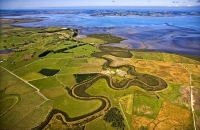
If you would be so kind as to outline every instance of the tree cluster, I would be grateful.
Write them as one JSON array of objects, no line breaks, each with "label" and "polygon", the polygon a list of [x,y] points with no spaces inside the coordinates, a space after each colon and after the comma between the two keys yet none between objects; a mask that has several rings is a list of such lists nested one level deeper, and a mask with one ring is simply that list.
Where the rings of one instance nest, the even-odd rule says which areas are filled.
[{"label": "tree cluster", "polygon": [[47,55],[53,51],[51,50],[47,50],[38,55],[38,57],[43,57]]},{"label": "tree cluster", "polygon": [[120,112],[120,110],[115,107],[113,108],[112,108],[109,110],[108,111],[104,117],[104,120],[112,124],[111,125],[111,126],[116,128],[119,129],[124,130],[125,125],[124,124],[124,119]]}]

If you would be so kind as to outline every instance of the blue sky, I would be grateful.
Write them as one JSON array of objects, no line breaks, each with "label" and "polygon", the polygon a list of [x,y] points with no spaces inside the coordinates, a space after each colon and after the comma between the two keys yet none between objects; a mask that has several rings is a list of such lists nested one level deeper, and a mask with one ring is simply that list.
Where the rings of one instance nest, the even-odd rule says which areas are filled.
[{"label": "blue sky", "polygon": [[55,7],[62,7],[81,6],[199,6],[200,4],[200,0],[0,0],[0,7],[3,8],[22,8],[20,9],[26,8],[30,8]]}]

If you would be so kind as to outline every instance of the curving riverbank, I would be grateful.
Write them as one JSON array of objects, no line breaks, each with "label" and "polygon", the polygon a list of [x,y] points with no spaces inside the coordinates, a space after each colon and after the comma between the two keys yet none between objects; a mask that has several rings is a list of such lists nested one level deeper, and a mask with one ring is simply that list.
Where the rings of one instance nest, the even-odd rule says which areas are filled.
[{"label": "curving riverbank", "polygon": [[[98,58],[106,60],[107,61],[103,64],[102,69],[112,68],[113,69],[119,69],[123,67],[127,68],[127,74],[135,77],[132,79],[128,78],[126,78],[119,82],[121,83],[116,83],[113,81],[111,76],[103,74],[98,74],[95,76],[87,80],[75,85],[72,89],[66,88],[67,92],[68,91],[69,95],[80,100],[100,100],[102,103],[100,107],[94,111],[90,113],[76,117],[72,118],[66,113],[62,111],[55,109],[52,110],[49,114],[44,122],[43,122],[38,126],[32,129],[41,129],[45,127],[47,125],[54,115],[59,114],[63,115],[62,120],[66,125],[71,126],[77,125],[81,126],[88,122],[93,120],[100,116],[102,116],[111,106],[111,104],[108,98],[103,96],[94,96],[87,93],[85,91],[100,79],[105,79],[109,87],[115,90],[123,90],[128,88],[132,86],[137,86],[147,91],[158,91],[166,88],[167,87],[167,83],[162,79],[158,77],[147,74],[139,73],[136,71],[134,66],[129,65],[111,66],[113,60],[109,58],[104,57],[104,55],[111,55],[115,56],[128,57],[128,58],[132,57],[132,55],[129,51],[125,49],[115,48],[109,49],[110,47],[101,46],[97,48],[101,50],[101,52],[96,52],[92,54],[92,56]],[[154,81],[153,85],[152,82],[147,82],[149,81]]]}]

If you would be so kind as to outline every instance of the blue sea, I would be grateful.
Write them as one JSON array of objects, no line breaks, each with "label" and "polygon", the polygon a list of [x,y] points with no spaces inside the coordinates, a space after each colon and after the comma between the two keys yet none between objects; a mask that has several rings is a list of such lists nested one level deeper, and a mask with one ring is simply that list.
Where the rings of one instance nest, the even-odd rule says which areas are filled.
[{"label": "blue sea", "polygon": [[57,26],[76,27],[74,26],[85,27],[124,27],[131,26],[129,27],[140,26],[163,26],[167,23],[171,25],[182,27],[186,27],[198,30],[200,31],[200,16],[185,16],[165,17],[159,17],[131,16],[107,16],[101,17],[91,16],[88,14],[33,14],[31,15],[10,16],[4,16],[4,18],[42,18],[43,20],[44,21],[34,23],[30,23],[14,24],[17,25],[27,27],[42,27]]},{"label": "blue sea", "polygon": [[[29,23],[22,23],[14,24],[15,26],[30,27],[63,27],[74,28],[79,29],[82,34],[85,35],[95,33],[108,33],[116,35],[122,37],[126,39],[119,44],[111,44],[118,46],[126,44],[130,45],[129,48],[134,49],[147,49],[163,51],[171,52],[175,52],[196,55],[200,56],[200,16],[191,15],[187,16],[168,16],[162,17],[140,16],[104,16],[102,17],[92,16],[88,13],[82,13],[74,14],[64,13],[60,14],[56,13],[48,14],[37,13],[33,14],[29,14],[16,16],[3,16],[3,18],[25,18],[42,19],[42,21]],[[153,12],[160,11],[167,12],[165,11],[188,12],[199,12],[199,8],[163,8],[159,7],[155,8],[149,8],[141,7],[134,8],[130,7],[128,8],[108,8],[111,10],[128,11],[126,10],[135,11],[149,11]],[[97,10],[96,8],[80,8],[76,9],[70,8],[68,9],[50,9],[46,11],[48,11],[77,10]],[[104,8],[99,8],[98,10],[109,10]],[[145,44],[147,47],[144,48],[141,43]]]}]

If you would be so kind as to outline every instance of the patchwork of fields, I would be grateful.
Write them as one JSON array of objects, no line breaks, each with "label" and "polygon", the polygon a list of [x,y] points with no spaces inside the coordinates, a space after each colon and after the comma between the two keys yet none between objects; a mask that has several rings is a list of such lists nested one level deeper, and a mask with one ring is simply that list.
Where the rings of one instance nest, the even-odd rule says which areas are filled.
[{"label": "patchwork of fields", "polygon": [[[84,38],[78,39],[74,37],[77,30],[70,29],[50,28],[24,28],[7,26],[2,28],[1,50],[5,50],[0,55],[0,73],[1,77],[0,90],[0,107],[0,129],[81,129],[90,130],[96,127],[102,130],[127,129],[189,129],[200,128],[199,120],[200,120],[199,94],[200,88],[200,61],[199,57],[161,52],[153,52],[141,50],[128,50],[116,47],[102,46],[98,46],[101,44],[119,42],[124,39],[115,36],[104,34],[99,34],[89,35]],[[110,115],[109,110],[115,110],[118,114]],[[113,117],[112,121],[108,122],[109,116]]]}]

